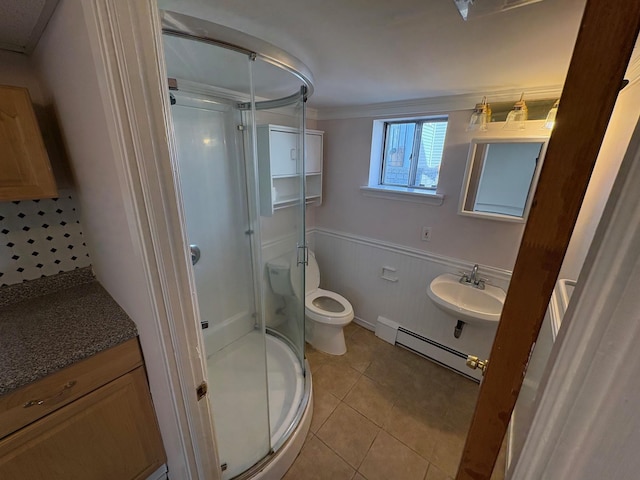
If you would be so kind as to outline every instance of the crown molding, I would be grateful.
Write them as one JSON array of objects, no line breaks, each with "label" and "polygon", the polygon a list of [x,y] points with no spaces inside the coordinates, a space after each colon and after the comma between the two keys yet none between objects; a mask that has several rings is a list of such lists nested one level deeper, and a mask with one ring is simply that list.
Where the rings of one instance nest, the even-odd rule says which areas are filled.
[{"label": "crown molding", "polygon": [[421,115],[462,110],[470,110],[485,95],[490,103],[510,101],[516,101],[524,90],[526,100],[535,100],[555,98],[559,98],[562,91],[562,86],[547,86],[545,87],[510,89],[434,97],[403,101],[379,103],[348,107],[318,108],[318,120],[324,120],[366,117],[386,117],[396,115]]}]

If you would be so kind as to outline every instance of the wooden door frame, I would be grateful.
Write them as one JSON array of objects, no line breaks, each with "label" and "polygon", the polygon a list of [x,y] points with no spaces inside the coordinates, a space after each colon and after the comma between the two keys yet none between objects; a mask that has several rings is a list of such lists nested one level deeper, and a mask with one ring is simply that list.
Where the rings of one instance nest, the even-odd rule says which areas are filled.
[{"label": "wooden door frame", "polygon": [[635,0],[608,2],[604,0],[587,0],[582,20],[560,103],[555,127],[550,140],[545,160],[514,268],[511,282],[490,356],[490,364],[483,382],[457,474],[456,480],[488,480],[491,476],[521,387],[530,353],[538,335],[586,190],[640,27],[640,3]]},{"label": "wooden door frame", "polygon": [[[144,260],[145,274],[154,311],[153,327],[140,332],[143,352],[147,366],[151,363],[164,375],[167,387],[157,393],[171,397],[166,411],[157,411],[168,458],[168,466],[170,477],[206,480],[219,480],[222,476],[215,440],[212,409],[207,397],[200,402],[195,390],[206,378],[204,347],[195,292],[195,284],[188,254],[182,205],[175,193],[176,185],[171,159],[176,156],[166,132],[172,132],[159,13],[156,0],[125,2],[118,0],[92,0],[82,2],[81,6],[100,83],[101,99],[109,125],[114,130],[108,132],[115,154],[113,160],[122,176],[123,194],[131,210],[129,222],[134,238]],[[152,394],[156,386],[150,378]]]}]

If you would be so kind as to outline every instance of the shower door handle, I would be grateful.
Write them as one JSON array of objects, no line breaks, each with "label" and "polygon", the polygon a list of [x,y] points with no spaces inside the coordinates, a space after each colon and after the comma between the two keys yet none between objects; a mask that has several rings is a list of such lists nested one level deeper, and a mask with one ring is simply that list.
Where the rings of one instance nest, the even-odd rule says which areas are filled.
[{"label": "shower door handle", "polygon": [[308,266],[308,247],[305,245],[302,246],[298,245],[297,248],[297,265],[301,265],[302,264]]}]

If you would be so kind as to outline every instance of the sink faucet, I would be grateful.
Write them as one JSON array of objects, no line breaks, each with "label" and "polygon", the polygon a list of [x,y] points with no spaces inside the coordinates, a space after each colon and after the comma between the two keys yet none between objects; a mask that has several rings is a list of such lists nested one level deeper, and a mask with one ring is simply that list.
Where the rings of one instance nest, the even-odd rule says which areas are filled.
[{"label": "sink faucet", "polygon": [[485,279],[480,278],[478,275],[479,265],[475,264],[469,274],[464,273],[460,279],[460,283],[467,284],[475,288],[483,290],[485,287]]},{"label": "sink faucet", "polygon": [[471,272],[468,278],[468,282],[477,285],[479,281],[478,276],[478,271],[479,265],[475,264],[473,267]]}]

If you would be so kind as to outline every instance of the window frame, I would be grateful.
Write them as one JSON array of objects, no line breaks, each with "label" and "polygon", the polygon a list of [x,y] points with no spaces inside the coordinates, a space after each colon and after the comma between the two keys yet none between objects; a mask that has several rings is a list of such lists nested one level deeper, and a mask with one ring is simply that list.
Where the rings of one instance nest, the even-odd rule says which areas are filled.
[{"label": "window frame", "polygon": [[444,121],[449,122],[449,114],[423,115],[401,115],[373,119],[372,123],[370,157],[369,162],[369,173],[366,184],[360,187],[361,194],[366,197],[388,200],[422,204],[433,206],[443,206],[445,195],[436,191],[441,187],[435,189],[418,189],[409,187],[380,185],[383,156],[383,147],[385,132],[385,123],[392,122],[405,122],[426,120],[431,121]]},{"label": "window frame", "polygon": [[[420,147],[423,128],[425,124],[434,123],[446,123],[445,136],[445,140],[443,143],[443,153],[438,168],[440,168],[444,154],[444,145],[446,142],[446,133],[448,129],[448,116],[440,116],[436,117],[406,118],[399,118],[391,120],[384,120],[382,126],[382,132],[383,136],[379,160],[379,171],[378,186],[382,188],[392,188],[405,189],[413,191],[417,190],[428,192],[436,192],[439,180],[439,175],[435,186],[426,186],[414,185],[416,178],[420,156]],[[410,157],[409,174],[407,184],[401,183],[385,183],[384,180],[388,165],[387,150],[387,146],[390,126],[400,124],[414,124],[414,135]]]}]

